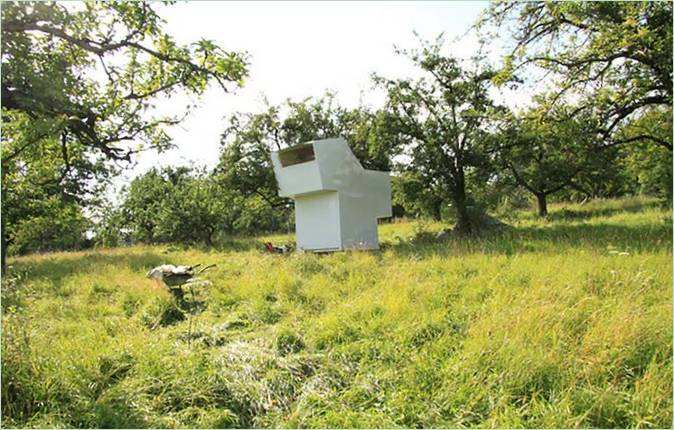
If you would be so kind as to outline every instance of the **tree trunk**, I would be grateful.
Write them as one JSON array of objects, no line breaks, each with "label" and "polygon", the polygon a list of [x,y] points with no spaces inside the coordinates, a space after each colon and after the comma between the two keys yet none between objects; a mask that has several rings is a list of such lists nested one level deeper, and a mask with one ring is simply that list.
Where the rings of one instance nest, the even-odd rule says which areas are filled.
[{"label": "tree trunk", "polygon": [[215,228],[211,226],[207,228],[207,234],[205,240],[206,244],[208,247],[212,247],[213,245],[213,236],[215,232]]},{"label": "tree trunk", "polygon": [[468,234],[472,233],[472,225],[466,204],[465,179],[463,169],[459,168],[454,183],[453,204],[455,205],[457,217],[457,222],[454,229],[457,234]]},{"label": "tree trunk", "polygon": [[0,226],[1,257],[0,268],[0,275],[4,275],[6,271],[6,266],[7,250],[9,243],[9,237],[7,233],[7,213],[5,204],[6,200],[6,182],[5,184],[6,177],[5,173],[7,169],[3,164],[2,169],[2,186],[0,192],[0,198],[3,203],[1,210],[0,221],[1,219]]},{"label": "tree trunk", "polygon": [[5,274],[6,266],[6,261],[7,243],[4,226],[3,225],[2,232],[0,232],[1,240],[1,268],[0,272],[3,276]]},{"label": "tree trunk", "polygon": [[548,216],[547,201],[547,194],[543,193],[537,193],[536,195],[538,206],[538,213],[539,217],[543,217],[544,218]]},{"label": "tree trunk", "polygon": [[441,220],[441,216],[442,200],[437,200],[433,201],[432,206],[432,215],[434,220],[439,221]]}]

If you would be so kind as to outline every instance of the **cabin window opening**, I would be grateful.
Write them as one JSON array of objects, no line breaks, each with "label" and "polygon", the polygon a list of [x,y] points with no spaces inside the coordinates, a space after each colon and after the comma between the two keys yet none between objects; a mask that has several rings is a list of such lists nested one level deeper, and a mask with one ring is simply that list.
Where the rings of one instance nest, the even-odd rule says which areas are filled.
[{"label": "cabin window opening", "polygon": [[289,149],[279,152],[279,156],[282,167],[287,167],[292,165],[299,164],[315,160],[315,157],[313,145],[308,145],[295,148]]}]

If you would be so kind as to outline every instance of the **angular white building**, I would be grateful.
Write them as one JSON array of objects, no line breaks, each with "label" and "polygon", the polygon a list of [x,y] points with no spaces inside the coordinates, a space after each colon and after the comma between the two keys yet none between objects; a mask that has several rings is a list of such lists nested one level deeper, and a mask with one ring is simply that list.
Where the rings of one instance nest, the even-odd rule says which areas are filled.
[{"label": "angular white building", "polygon": [[279,186],[279,196],[293,198],[295,202],[295,217],[297,249],[318,252],[358,249],[378,249],[377,218],[391,217],[391,189],[389,173],[364,169],[343,138],[336,138],[309,142],[271,153],[274,172]]}]

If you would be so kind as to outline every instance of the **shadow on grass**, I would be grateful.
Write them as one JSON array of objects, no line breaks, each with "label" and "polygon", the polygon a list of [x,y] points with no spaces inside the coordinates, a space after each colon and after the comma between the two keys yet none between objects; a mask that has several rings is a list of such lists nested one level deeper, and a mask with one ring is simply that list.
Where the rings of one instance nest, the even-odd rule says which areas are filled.
[{"label": "shadow on grass", "polygon": [[205,251],[215,250],[221,252],[243,252],[258,249],[263,249],[264,244],[262,240],[254,237],[250,238],[234,237],[217,240],[213,245],[199,244],[192,244],[182,247],[185,249],[195,249]]},{"label": "shadow on grass", "polygon": [[548,221],[575,221],[586,220],[598,217],[608,217],[622,213],[636,213],[644,211],[645,209],[658,208],[668,205],[664,202],[656,200],[644,202],[639,200],[627,201],[618,207],[591,207],[593,206],[583,207],[581,205],[579,209],[572,209],[564,208],[550,212],[548,216]]},{"label": "shadow on grass", "polygon": [[70,256],[57,256],[36,261],[22,260],[12,262],[11,273],[22,273],[25,280],[46,278],[56,284],[60,283],[67,277],[83,273],[94,273],[106,266],[126,267],[135,272],[145,272],[158,265],[166,262],[167,257],[158,252],[135,252],[113,254],[99,253],[94,250],[81,256],[76,257]]},{"label": "shadow on grass", "polygon": [[[411,239],[395,238],[381,243],[382,251],[392,251],[396,256],[422,258],[436,256],[455,256],[477,254],[511,255],[520,253],[541,252],[559,253],[571,249],[581,249],[604,252],[614,249],[620,252],[634,252],[672,249],[672,222],[654,222],[631,225],[606,222],[588,224],[563,222],[566,220],[580,220],[628,212],[639,212],[646,208],[662,206],[659,201],[647,202],[634,201],[615,208],[589,207],[578,210],[563,209],[552,213],[548,222],[531,226],[507,227],[488,231],[474,236],[462,237],[450,235],[443,239],[437,239],[433,233],[421,232]],[[131,249],[125,254],[123,249],[112,253],[91,251],[82,255],[57,255],[36,260],[24,259],[14,260],[9,276],[20,275],[21,281],[48,278],[58,291],[65,278],[82,273],[94,273],[105,266],[127,267],[132,271],[144,274],[153,267],[162,264],[186,264],[175,260],[171,253],[191,249],[224,252],[244,252],[264,249],[261,238],[239,238],[231,237],[220,241],[214,246],[197,245],[191,246],[162,245],[152,250],[140,251]]]},{"label": "shadow on grass", "polygon": [[112,401],[97,402],[94,410],[95,422],[81,427],[92,427],[116,429],[134,429],[147,427],[147,424],[142,417],[138,414],[129,406],[122,402]]},{"label": "shadow on grass", "polygon": [[232,238],[220,242],[212,246],[200,244],[180,245],[163,244],[157,246],[156,250],[139,252],[130,248],[128,252],[123,248],[117,250],[114,254],[92,250],[86,252],[82,255],[70,255],[64,254],[33,260],[23,258],[11,261],[9,275],[20,273],[24,280],[46,278],[57,284],[67,277],[82,273],[93,273],[105,266],[126,267],[135,272],[140,272],[144,274],[152,268],[162,264],[190,264],[189,262],[175,261],[175,257],[171,253],[189,250],[228,252],[243,252],[255,249],[263,249],[263,243],[257,239]]},{"label": "shadow on grass", "polygon": [[655,224],[630,226],[610,224],[553,224],[538,226],[510,228],[464,237],[451,236],[443,241],[427,234],[423,234],[408,241],[400,241],[396,243],[384,243],[381,250],[391,250],[396,256],[422,258],[436,256],[457,256],[473,254],[487,254],[510,255],[535,252],[543,252],[560,253],[567,249],[581,249],[605,252],[612,250],[620,252],[634,252],[672,249],[672,226],[664,223],[660,225]]}]

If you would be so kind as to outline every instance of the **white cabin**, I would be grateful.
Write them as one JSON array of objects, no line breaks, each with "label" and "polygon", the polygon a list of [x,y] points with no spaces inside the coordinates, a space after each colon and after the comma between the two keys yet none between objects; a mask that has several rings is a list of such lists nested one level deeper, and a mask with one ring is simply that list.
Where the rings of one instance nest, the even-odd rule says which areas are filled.
[{"label": "white cabin", "polygon": [[296,234],[297,249],[318,252],[334,251],[352,249],[378,249],[377,218],[391,217],[391,187],[389,173],[364,169],[343,138],[337,138],[309,142],[271,153],[271,157],[275,175],[279,185],[279,196],[293,198],[295,202]]}]

